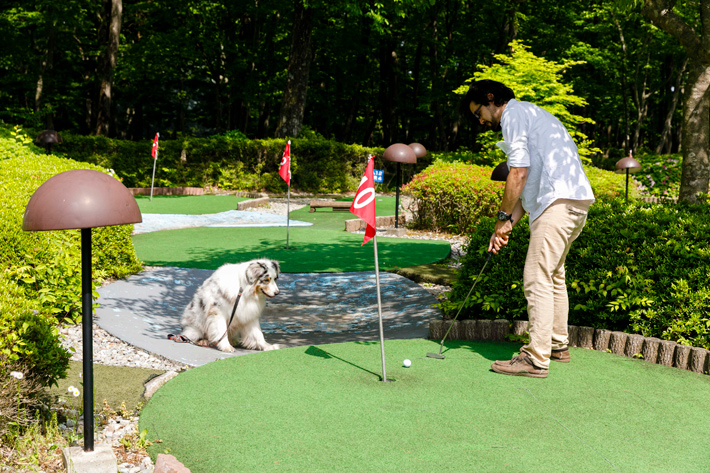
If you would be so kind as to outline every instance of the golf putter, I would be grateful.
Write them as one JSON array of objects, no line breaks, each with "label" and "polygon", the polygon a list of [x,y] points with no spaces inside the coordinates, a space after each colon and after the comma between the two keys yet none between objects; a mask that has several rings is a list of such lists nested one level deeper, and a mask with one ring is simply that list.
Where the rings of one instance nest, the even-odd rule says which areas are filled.
[{"label": "golf putter", "polygon": [[493,254],[492,252],[488,252],[488,255],[485,263],[482,268],[471,287],[463,303],[460,307],[456,315],[451,323],[440,344],[439,354],[430,352],[426,354],[427,357],[439,359],[445,359],[445,356],[442,354],[443,344],[450,331],[458,317],[462,309],[465,305],[472,292],[485,268],[490,260]]}]

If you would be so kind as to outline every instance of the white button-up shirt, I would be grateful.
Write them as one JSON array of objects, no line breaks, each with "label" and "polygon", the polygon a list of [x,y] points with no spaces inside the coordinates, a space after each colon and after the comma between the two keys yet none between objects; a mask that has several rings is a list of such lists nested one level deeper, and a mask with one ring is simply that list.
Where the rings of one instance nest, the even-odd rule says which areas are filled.
[{"label": "white button-up shirt", "polygon": [[548,206],[558,199],[580,200],[594,202],[594,197],[590,183],[583,169],[576,145],[567,130],[557,118],[542,108],[531,103],[511,99],[507,104],[501,117],[501,125],[504,141],[496,144],[506,153],[508,167],[528,167],[527,180],[521,195],[522,206],[530,215],[530,223],[539,217]]}]

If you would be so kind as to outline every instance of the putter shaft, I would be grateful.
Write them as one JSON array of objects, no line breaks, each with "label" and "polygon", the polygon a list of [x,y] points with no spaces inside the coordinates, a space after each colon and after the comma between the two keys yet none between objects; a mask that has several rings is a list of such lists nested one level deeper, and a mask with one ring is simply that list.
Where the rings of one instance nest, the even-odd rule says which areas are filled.
[{"label": "putter shaft", "polygon": [[462,309],[465,305],[469,298],[481,275],[485,269],[492,256],[493,252],[488,252],[486,260],[482,268],[477,276],[468,293],[463,303],[458,310],[456,315],[452,321],[440,344],[440,349],[438,355],[433,353],[427,353],[427,357],[441,359],[446,358],[441,353],[443,348],[443,344],[450,331],[458,317]]}]

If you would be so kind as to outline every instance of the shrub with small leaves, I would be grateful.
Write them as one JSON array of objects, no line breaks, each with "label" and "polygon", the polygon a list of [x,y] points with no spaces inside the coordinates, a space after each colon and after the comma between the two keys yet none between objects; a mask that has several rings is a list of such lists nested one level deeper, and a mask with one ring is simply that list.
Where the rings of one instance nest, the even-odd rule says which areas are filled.
[{"label": "shrub with small leaves", "polygon": [[414,227],[454,233],[466,233],[473,230],[481,217],[493,215],[497,211],[502,195],[504,184],[490,180],[491,168],[454,162],[448,163],[438,161],[414,177],[402,190],[411,194],[415,200]]},{"label": "shrub with small leaves", "polygon": [[633,174],[633,178],[640,184],[640,190],[642,193],[660,197],[677,198],[679,191],[681,179],[682,165],[682,156],[678,154],[658,156],[656,155],[636,156],[642,167],[637,173]]}]

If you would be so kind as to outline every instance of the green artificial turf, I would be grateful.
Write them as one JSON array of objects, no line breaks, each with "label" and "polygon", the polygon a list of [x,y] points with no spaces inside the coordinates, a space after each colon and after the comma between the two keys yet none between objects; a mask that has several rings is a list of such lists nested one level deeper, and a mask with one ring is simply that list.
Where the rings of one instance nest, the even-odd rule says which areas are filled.
[{"label": "green artificial turf", "polygon": [[142,213],[159,214],[175,214],[198,215],[223,212],[237,209],[237,204],[248,199],[236,197],[233,195],[201,195],[197,196],[181,195],[169,195],[153,196],[152,202],[149,196],[137,195],[135,198]]},{"label": "green artificial turf", "polygon": [[[280,261],[282,272],[342,272],[374,270],[374,254],[372,241],[362,247],[363,235],[344,232],[344,220],[358,218],[348,211],[334,211],[330,209],[320,209],[311,213],[308,206],[290,213],[290,219],[311,222],[313,226],[303,227],[290,227],[289,232],[289,249],[286,249],[286,227],[204,227],[162,231],[133,235],[133,241],[138,257],[147,264],[153,266],[170,266],[188,268],[215,269],[223,264],[244,261],[255,258],[267,257]],[[384,271],[398,268],[438,262],[446,258],[450,252],[450,244],[444,241],[390,238],[377,237],[379,269]],[[395,208],[395,197],[377,197],[378,214],[393,215]]]},{"label": "green artificial turf", "polygon": [[[495,359],[509,359],[520,345],[490,342],[447,342],[443,361],[426,357],[426,353],[438,351],[439,342],[419,339],[385,342],[388,383],[380,382],[382,369],[379,342],[363,342],[292,348],[220,360],[182,373],[157,391],[141,413],[140,429],[147,429],[149,440],[162,440],[148,448],[152,458],[168,450],[193,472],[271,471],[514,472],[706,472],[710,463],[710,451],[704,441],[710,434],[710,381],[709,377],[598,351],[571,349],[572,363],[553,363],[548,379],[505,376],[491,372],[490,365]],[[410,368],[401,367],[405,357],[413,361]]]},{"label": "green artificial turf", "polygon": [[[291,227],[289,234],[289,250],[286,249],[286,227],[275,227],[207,228],[203,227],[147,233],[132,236],[137,256],[148,265],[190,268],[215,269],[223,264],[244,261],[255,258],[267,257],[279,261],[283,272],[297,273],[304,272],[342,272],[374,270],[374,253],[372,241],[361,247],[363,235],[311,227]],[[379,269],[384,271],[390,269],[440,261],[450,254],[450,245],[444,241],[385,238],[377,237]]]},{"label": "green artificial turf", "polygon": [[[345,227],[344,221],[359,218],[347,210],[333,210],[329,208],[319,208],[314,212],[310,212],[310,207],[307,206],[297,210],[290,212],[290,219],[312,223],[316,227],[320,229],[327,229],[343,231]],[[396,198],[387,196],[378,196],[375,201],[376,205],[376,216],[391,216],[395,215],[395,206]]]}]

